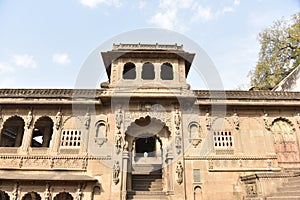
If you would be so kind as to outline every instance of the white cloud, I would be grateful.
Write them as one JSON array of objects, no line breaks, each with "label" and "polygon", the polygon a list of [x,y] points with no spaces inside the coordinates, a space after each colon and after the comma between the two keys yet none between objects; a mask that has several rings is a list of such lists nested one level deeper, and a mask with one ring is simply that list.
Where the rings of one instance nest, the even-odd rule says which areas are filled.
[{"label": "white cloud", "polygon": [[223,15],[225,13],[234,12],[234,8],[230,7],[224,7],[222,11]]},{"label": "white cloud", "polygon": [[103,4],[104,4],[115,7],[121,7],[122,4],[121,3],[119,0],[80,0],[80,3],[85,6],[91,8],[89,9],[94,9],[98,7],[98,5]]},{"label": "white cloud", "polygon": [[143,9],[146,5],[147,4],[146,1],[143,0],[139,2],[138,7],[139,9]]},{"label": "white cloud", "polygon": [[240,0],[234,0],[234,5],[236,6],[240,5]]},{"label": "white cloud", "polygon": [[68,54],[66,53],[58,53],[54,54],[52,58],[53,62],[61,65],[66,65],[71,63],[71,61]]},{"label": "white cloud", "polygon": [[167,29],[171,29],[171,30],[175,29],[176,25],[177,24],[179,23],[176,17],[176,10],[171,10],[171,11],[163,13],[160,12],[155,14],[150,20],[150,23],[157,25],[160,27]]},{"label": "white cloud", "polygon": [[212,12],[210,7],[202,7],[200,4],[197,9],[197,11],[193,17],[192,19],[195,20],[206,21],[210,20],[214,18],[214,16],[213,12]]},{"label": "white cloud", "polygon": [[13,63],[17,66],[23,67],[26,68],[36,68],[37,66],[37,65],[36,61],[35,61],[33,56],[26,54],[18,55],[20,54],[16,54],[14,55],[13,56]]},{"label": "white cloud", "polygon": [[[212,5],[203,5],[196,0],[184,0],[186,1],[178,0],[160,0],[158,8],[155,14],[150,18],[149,23],[156,25],[159,27],[174,30],[183,32],[189,29],[188,27],[193,25],[191,23],[200,22],[206,22],[218,18],[220,15],[235,11],[233,5],[225,7],[221,7],[212,9]],[[235,0],[234,3],[235,6],[241,2],[239,0]]]},{"label": "white cloud", "polygon": [[15,72],[14,71],[14,67],[7,63],[1,62],[0,63],[0,74],[3,73]]}]

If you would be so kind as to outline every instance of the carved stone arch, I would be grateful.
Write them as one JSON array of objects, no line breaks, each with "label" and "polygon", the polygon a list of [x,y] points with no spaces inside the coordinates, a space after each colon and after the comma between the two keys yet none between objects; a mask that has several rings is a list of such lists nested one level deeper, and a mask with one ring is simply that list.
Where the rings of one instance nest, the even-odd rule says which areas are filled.
[{"label": "carved stone arch", "polygon": [[54,200],[73,200],[74,199],[72,195],[68,192],[67,192],[63,191],[65,192],[61,192],[56,195],[53,199]]},{"label": "carved stone arch", "polygon": [[299,149],[296,137],[295,130],[291,121],[285,118],[280,117],[273,120],[271,126],[271,131],[273,139],[275,153],[277,154],[277,158],[279,163],[291,163],[300,161],[299,156]]},{"label": "carved stone arch", "polygon": [[217,117],[212,120],[212,125],[211,129],[214,130],[219,130],[232,129],[234,128],[233,125],[229,119],[230,118],[224,117]]},{"label": "carved stone arch", "polygon": [[22,200],[41,200],[41,196],[36,192],[32,191],[33,192],[30,192],[26,194],[22,197]]},{"label": "carved stone arch", "polygon": [[198,185],[194,186],[194,200],[202,200],[203,199],[202,194],[202,187]]},{"label": "carved stone arch", "polygon": [[31,140],[31,146],[34,147],[49,147],[53,132],[54,123],[51,117],[47,116],[48,115],[44,115],[35,120],[33,128],[33,132]]},{"label": "carved stone arch", "polygon": [[107,143],[107,132],[109,132],[109,128],[108,119],[106,115],[100,115],[99,119],[95,124],[95,139],[94,139],[96,143],[100,146],[102,146],[106,141]]},{"label": "carved stone arch", "polygon": [[283,117],[277,117],[279,118],[275,118],[272,122],[271,125],[273,126],[276,122],[281,121],[288,123],[292,128],[293,131],[295,131],[294,125],[291,120],[288,119]]},{"label": "carved stone arch", "polygon": [[0,191],[0,200],[8,200],[11,198],[9,196],[5,191],[1,190]]},{"label": "carved stone arch", "polygon": [[128,143],[128,149],[129,151],[133,151],[135,147],[136,138],[143,137],[141,138],[146,138],[148,133],[148,136],[153,136],[159,142],[161,147],[162,147],[163,143],[163,139],[164,140],[170,141],[172,136],[171,137],[171,132],[164,122],[159,119],[155,118],[151,118],[148,114],[146,117],[141,117],[137,119],[136,119],[132,122],[130,124],[126,129],[125,134],[125,139]]},{"label": "carved stone arch", "polygon": [[22,141],[24,133],[25,125],[25,121],[21,116],[17,115],[12,115],[14,116],[11,116],[6,119],[5,120],[2,127],[0,141],[0,146],[3,147],[17,147],[21,146]]},{"label": "carved stone arch", "polygon": [[[189,136],[191,138],[200,138],[201,136],[201,127],[199,123],[195,121],[191,121],[193,122],[190,122],[188,126]],[[198,129],[198,134],[200,134],[196,137],[193,137],[192,134],[192,130],[194,127]]]},{"label": "carved stone arch", "polygon": [[157,108],[152,106],[151,108],[151,112],[125,112],[125,130],[127,130],[129,126],[131,126],[134,121],[139,119],[142,118],[150,117],[150,118],[159,120],[167,126],[170,132],[172,131],[171,114],[172,113],[162,112]]},{"label": "carved stone arch", "polygon": [[73,119],[78,120],[78,121],[80,124],[80,126],[78,126],[78,125],[73,128],[83,128],[83,124],[84,124],[83,120],[78,116],[74,115],[69,115],[71,116],[68,116],[63,120],[62,125],[62,129],[67,128],[69,128],[64,126],[69,122],[69,121]]}]

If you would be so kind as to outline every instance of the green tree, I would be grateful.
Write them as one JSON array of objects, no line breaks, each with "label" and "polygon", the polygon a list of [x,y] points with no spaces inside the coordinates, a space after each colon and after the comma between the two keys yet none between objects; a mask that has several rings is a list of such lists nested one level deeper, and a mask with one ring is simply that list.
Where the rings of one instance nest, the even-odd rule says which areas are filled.
[{"label": "green tree", "polygon": [[251,85],[253,87],[260,90],[269,89],[274,87],[296,67],[300,64],[300,13],[297,13],[292,16],[290,20],[279,20],[275,22],[270,28],[267,28],[260,33],[258,37],[261,45],[258,62],[254,70],[250,71]]}]

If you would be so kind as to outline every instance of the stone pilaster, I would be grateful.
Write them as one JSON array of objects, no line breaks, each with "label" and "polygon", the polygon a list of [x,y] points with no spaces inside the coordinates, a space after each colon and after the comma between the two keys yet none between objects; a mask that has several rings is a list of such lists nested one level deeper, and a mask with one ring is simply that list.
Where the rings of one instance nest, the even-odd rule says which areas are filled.
[{"label": "stone pilaster", "polygon": [[122,171],[122,179],[121,177],[122,185],[122,200],[126,200],[127,188],[127,183],[128,177],[127,179],[128,173],[129,164],[128,166],[129,157],[129,153],[128,151],[124,151],[122,157],[122,163],[123,161],[122,166],[123,170]]},{"label": "stone pilaster", "polygon": [[23,154],[27,154],[30,146],[31,146],[31,143],[33,131],[33,127],[31,126],[25,128],[23,138],[20,152]]},{"label": "stone pilaster", "polygon": [[50,152],[53,154],[58,154],[58,152],[60,144],[61,132],[62,131],[59,127],[58,129],[54,127],[53,128],[53,137],[52,135],[53,139],[52,146],[50,148]]}]

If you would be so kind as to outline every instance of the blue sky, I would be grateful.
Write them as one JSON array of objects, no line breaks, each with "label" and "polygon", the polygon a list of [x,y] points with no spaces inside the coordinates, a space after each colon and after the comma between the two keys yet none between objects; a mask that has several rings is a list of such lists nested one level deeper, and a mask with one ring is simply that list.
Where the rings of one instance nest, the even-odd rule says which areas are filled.
[{"label": "blue sky", "polygon": [[[293,14],[300,11],[300,0],[294,0],[45,0],[41,1],[35,0],[0,0],[0,88],[73,88],[82,65],[90,53],[100,45],[114,36],[132,30],[153,27],[168,29],[183,34],[201,46],[213,61],[220,75],[225,89],[235,89],[239,87],[246,89],[249,82],[248,73],[255,65],[258,57],[259,45],[257,38],[258,33],[268,26],[272,25],[273,21],[283,17],[287,19]],[[194,89],[208,89],[198,84],[193,76],[189,81]],[[142,41],[132,41],[137,43]]]}]

